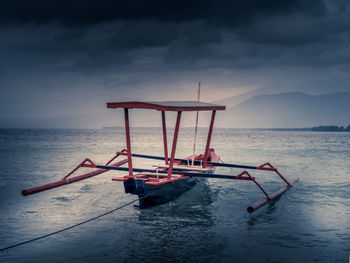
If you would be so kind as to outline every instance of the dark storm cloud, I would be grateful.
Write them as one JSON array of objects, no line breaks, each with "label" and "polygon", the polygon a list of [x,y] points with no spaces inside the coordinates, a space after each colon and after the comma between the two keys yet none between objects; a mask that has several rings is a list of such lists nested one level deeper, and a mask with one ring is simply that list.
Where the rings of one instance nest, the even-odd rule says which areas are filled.
[{"label": "dark storm cloud", "polygon": [[179,37],[179,32],[178,27],[170,24],[164,23],[158,23],[154,21],[147,20],[141,22],[131,21],[125,22],[118,26],[113,30],[113,34],[107,40],[107,44],[110,48],[115,49],[134,49],[138,48],[166,46]]},{"label": "dark storm cloud", "polygon": [[[284,1],[264,0],[251,0],[239,1],[229,0],[185,1],[137,0],[113,1],[109,0],[97,1],[29,1],[14,0],[2,3],[0,10],[0,22],[4,28],[15,25],[36,27],[43,34],[37,39],[21,40],[16,43],[18,49],[39,50],[43,52],[81,52],[88,55],[100,55],[107,50],[111,51],[116,50],[124,52],[137,49],[157,47],[169,48],[164,53],[166,59],[178,53],[191,53],[195,47],[200,46],[201,50],[211,53],[210,48],[204,45],[219,44],[223,39],[223,32],[232,33],[249,42],[276,44],[295,44],[312,42],[324,35],[324,30],[315,30],[314,26],[326,11],[324,2],[317,0],[288,0]],[[194,58],[201,58],[196,50],[194,50]],[[52,29],[41,29],[52,24]]]},{"label": "dark storm cloud", "polygon": [[147,0],[131,0],[117,1],[111,0],[69,1],[65,0],[45,1],[28,1],[14,0],[1,3],[0,16],[0,20],[3,24],[12,23],[39,23],[58,22],[68,26],[80,26],[122,20],[135,20],[156,19],[160,21],[181,22],[193,21],[203,19],[210,19],[224,25],[233,25],[247,22],[259,15],[263,15],[280,14],[294,12],[301,12],[310,14],[323,12],[324,7],[321,1],[313,0],[304,1],[300,0],[287,0],[283,1],[265,0],[247,0],[243,1],[225,0],[209,0],[205,1],[197,0],[185,0],[169,1],[157,0],[153,1]]},{"label": "dark storm cloud", "polygon": [[[242,91],[246,86],[250,89],[271,85],[278,88],[297,86],[319,89],[321,83],[332,83],[336,86],[346,87],[350,82],[348,75],[350,60],[350,5],[347,0],[247,0],[167,1],[161,0],[87,1],[37,1],[13,0],[0,3],[0,86],[3,95],[0,99],[1,113],[19,100],[17,114],[31,114],[33,102],[49,103],[50,99],[68,106],[60,110],[62,114],[90,108],[94,100],[102,103],[113,94],[119,99],[150,98],[154,96],[160,99],[168,98],[168,90],[180,88],[182,92],[175,94],[186,94],[185,86],[200,80],[222,90],[214,96],[225,96],[224,91],[236,86]],[[68,108],[70,98],[81,98],[81,103],[72,102]],[[84,98],[92,103],[83,101],[81,94],[89,94]],[[52,107],[52,112],[59,111],[57,107]],[[36,114],[42,113],[40,106]],[[96,104],[96,110],[101,106]]]}]

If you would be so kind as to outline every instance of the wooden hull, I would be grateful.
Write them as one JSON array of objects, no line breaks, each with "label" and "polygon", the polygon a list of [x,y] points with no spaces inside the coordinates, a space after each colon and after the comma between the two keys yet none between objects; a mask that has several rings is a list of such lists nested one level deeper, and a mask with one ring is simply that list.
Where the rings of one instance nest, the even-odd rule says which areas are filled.
[{"label": "wooden hull", "polygon": [[183,193],[188,191],[197,184],[198,180],[204,180],[200,178],[194,178],[188,177],[183,179],[159,185],[149,185],[145,184],[146,180],[138,179],[130,179],[124,182],[125,193],[129,193],[134,194],[139,196],[139,208],[146,208],[164,204],[169,202],[179,197]]},{"label": "wooden hull", "polygon": [[[123,181],[124,185],[125,193],[128,193],[138,195],[139,199],[139,208],[145,208],[165,204],[177,198],[182,194],[188,191],[196,185],[199,181],[205,179],[196,177],[173,175],[170,179],[166,179],[167,174],[149,173],[141,173],[134,176],[127,176],[114,180]],[[206,173],[210,174],[214,173],[215,168],[210,165],[206,168],[202,168],[202,165],[188,166],[188,162],[176,161],[174,164],[174,171],[181,172],[180,171]],[[219,157],[215,154],[214,149],[210,149],[209,158],[210,161],[218,161]],[[167,165],[156,165],[157,169],[167,170]],[[194,160],[203,161],[203,155],[197,155]],[[185,159],[190,161],[190,156]]]}]

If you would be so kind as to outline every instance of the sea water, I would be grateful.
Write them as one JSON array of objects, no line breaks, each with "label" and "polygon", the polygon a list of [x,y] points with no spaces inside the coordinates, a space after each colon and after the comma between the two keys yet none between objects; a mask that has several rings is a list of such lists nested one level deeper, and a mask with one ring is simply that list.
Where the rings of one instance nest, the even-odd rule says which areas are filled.
[{"label": "sea water", "polygon": [[[0,262],[311,262],[349,262],[350,242],[350,133],[266,131],[256,130],[214,129],[212,145],[223,162],[250,165],[258,165],[270,161],[289,181],[298,176],[301,180],[276,202],[271,203],[251,214],[246,213],[247,206],[265,197],[254,183],[248,181],[209,179],[203,181],[174,201],[154,208],[141,210],[131,205],[99,219],[70,230],[14,248],[0,254]],[[124,194],[122,183],[111,181],[112,178],[123,176],[125,172],[111,171],[89,179],[26,197],[21,197],[20,190],[59,180],[85,158],[89,156],[95,163],[104,164],[118,151],[125,148],[124,129],[118,128],[110,130],[36,130],[18,129],[0,130],[0,247],[5,247],[53,232],[88,219],[113,209],[135,199],[134,195]],[[132,133],[132,149],[134,153],[163,155],[162,136],[160,129],[152,128],[133,128]],[[285,185],[273,172],[250,171],[270,194]],[[181,129],[176,156],[181,158],[192,154],[193,129]],[[134,159],[134,167],[152,168],[159,161],[140,159]],[[197,153],[204,152],[206,129],[200,129],[197,144]],[[243,170],[217,167],[216,173],[236,175]],[[169,133],[169,148],[173,136]]]}]

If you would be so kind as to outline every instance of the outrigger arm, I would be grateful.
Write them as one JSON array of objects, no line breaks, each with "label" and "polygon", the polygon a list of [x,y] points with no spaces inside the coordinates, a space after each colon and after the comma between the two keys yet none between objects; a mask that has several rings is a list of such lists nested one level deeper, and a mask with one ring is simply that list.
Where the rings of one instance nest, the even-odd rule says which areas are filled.
[{"label": "outrigger arm", "polygon": [[[69,184],[90,178],[96,176],[105,172],[109,170],[110,169],[99,169],[91,172],[76,176],[72,177],[69,177],[80,168],[85,166],[88,163],[93,164],[93,162],[88,158],[87,158],[82,162],[75,168],[69,173],[60,180],[58,181],[39,186],[27,189],[22,190],[21,193],[24,197],[25,196],[33,194],[44,191],[64,185]],[[118,167],[128,162],[128,159],[124,159],[112,164],[110,164],[111,162],[119,156],[119,154],[116,154],[111,160],[106,163],[106,167]]]},{"label": "outrigger arm", "polygon": [[[53,188],[87,179],[94,176],[98,175],[110,170],[125,171],[135,173],[155,172],[151,169],[144,169],[134,168],[130,171],[129,167],[119,167],[128,162],[128,159],[123,159],[118,162],[111,164],[112,161],[118,157],[125,155],[129,157],[127,150],[124,149],[116,154],[113,158],[104,165],[98,165],[87,158],[69,173],[60,180],[58,181],[35,187],[23,190],[21,195],[25,196],[48,190]],[[273,167],[270,163],[266,163],[257,167],[253,166],[212,162],[207,162],[209,165],[236,168],[252,169],[270,171],[274,171],[280,178],[286,182],[286,185],[274,193],[269,195],[250,173],[248,171],[244,171],[237,175],[219,174],[214,174],[179,171],[172,171],[172,174],[176,174],[182,177],[188,177],[211,178],[223,179],[240,180],[253,181],[265,195],[265,197],[247,208],[247,212],[251,213],[268,203],[278,198],[295,183],[299,181],[299,177],[290,182],[281,175],[277,169]],[[97,170],[73,177],[69,177],[81,167],[93,168],[97,168]],[[164,160],[164,157],[158,156],[136,154],[132,154],[133,157],[146,158],[151,159]],[[158,170],[157,173],[164,174],[168,174],[168,170]],[[176,159],[175,160],[187,163],[188,159]],[[200,164],[200,161],[195,161],[195,164]],[[115,181],[119,179],[111,179]],[[163,182],[167,184],[167,181]]]}]

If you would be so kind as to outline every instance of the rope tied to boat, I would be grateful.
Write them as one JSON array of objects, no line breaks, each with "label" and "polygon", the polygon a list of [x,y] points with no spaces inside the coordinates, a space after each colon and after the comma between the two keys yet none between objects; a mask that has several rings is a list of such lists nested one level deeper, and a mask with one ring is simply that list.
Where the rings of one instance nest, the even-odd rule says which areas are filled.
[{"label": "rope tied to boat", "polygon": [[95,220],[112,213],[138,201],[138,200],[143,199],[149,196],[149,193],[148,195],[141,197],[140,197],[129,202],[124,204],[104,213],[94,217],[78,223],[59,230],[50,233],[45,235],[41,236],[25,241],[6,247],[0,249],[0,252],[4,253],[4,252],[16,247],[29,243],[60,233],[71,229],[82,225]]}]

